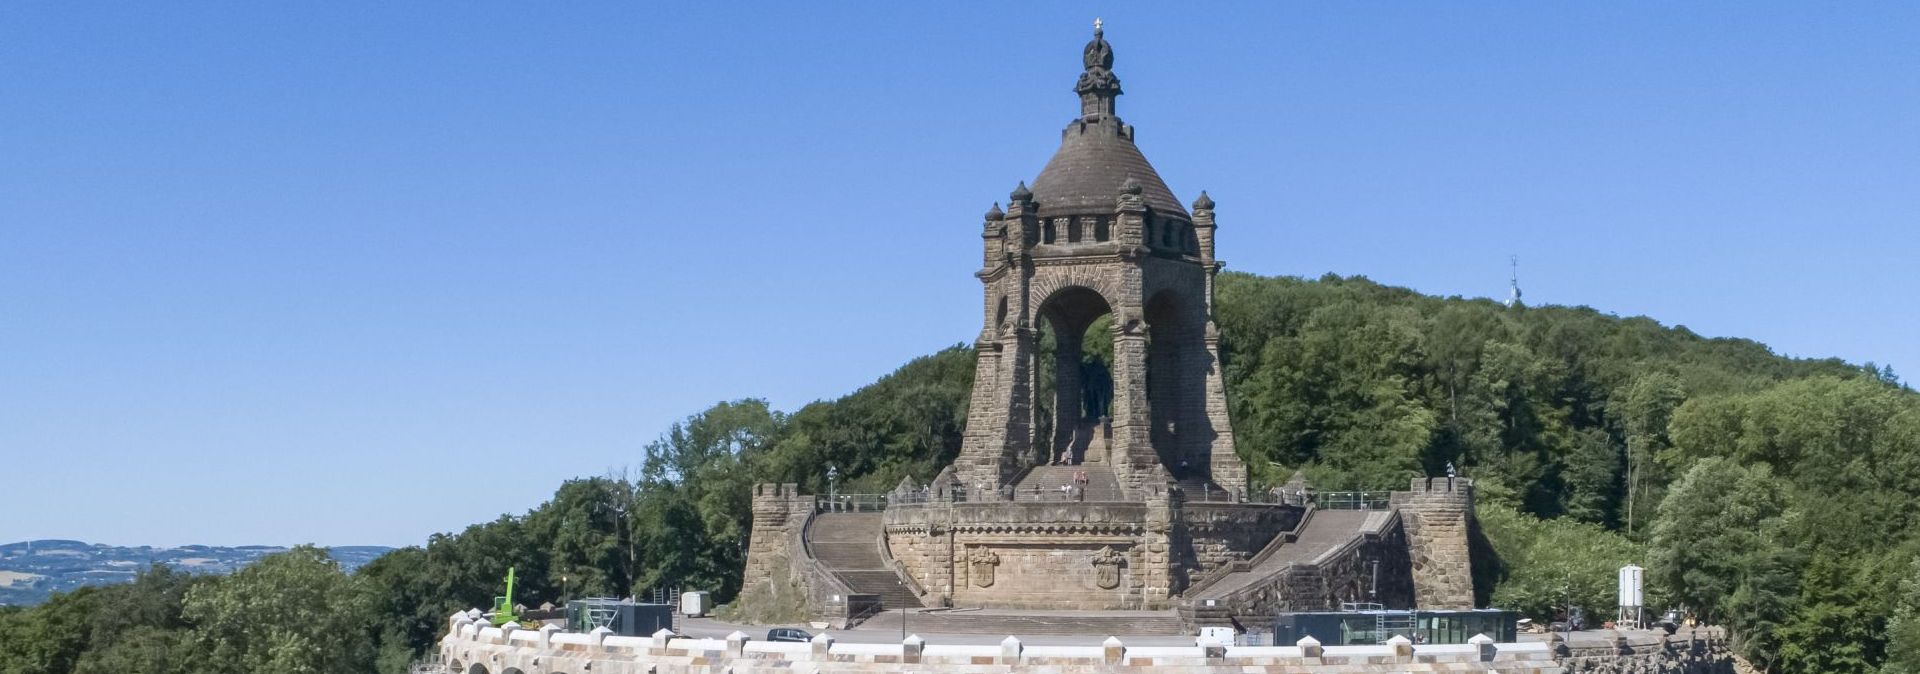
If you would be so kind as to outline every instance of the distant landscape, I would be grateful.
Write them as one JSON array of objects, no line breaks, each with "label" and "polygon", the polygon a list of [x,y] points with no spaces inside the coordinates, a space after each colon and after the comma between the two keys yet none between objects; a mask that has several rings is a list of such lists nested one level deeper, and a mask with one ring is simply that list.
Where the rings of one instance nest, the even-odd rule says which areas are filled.
[{"label": "distant landscape", "polygon": [[[228,574],[271,554],[286,552],[289,548],[273,546],[249,546],[231,547],[192,545],[176,547],[131,547],[89,543],[71,540],[35,540],[0,545],[0,606],[31,606],[46,601],[52,593],[70,591],[83,587],[131,582],[139,571],[153,564],[162,564],[179,571],[198,574]],[[391,548],[375,546],[343,546],[326,549],[348,572],[388,552]]]}]

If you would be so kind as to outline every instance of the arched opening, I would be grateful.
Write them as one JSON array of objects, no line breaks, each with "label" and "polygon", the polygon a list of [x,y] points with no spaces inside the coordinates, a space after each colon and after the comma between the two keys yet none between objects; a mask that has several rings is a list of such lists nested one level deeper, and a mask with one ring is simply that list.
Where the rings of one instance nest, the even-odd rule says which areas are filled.
[{"label": "arched opening", "polygon": [[483,664],[479,663],[473,663],[467,670],[466,674],[489,674],[489,672]]},{"label": "arched opening", "polygon": [[1113,340],[1111,308],[1100,294],[1088,288],[1075,286],[1058,291],[1040,304],[1040,335],[1035,364],[1035,463],[1062,462],[1076,464],[1087,461],[1089,452],[1094,452],[1096,461],[1104,461],[1106,421],[1111,415],[1113,395]]},{"label": "arched opening", "polygon": [[1208,457],[1200,437],[1204,431],[1193,422],[1204,416],[1205,386],[1203,376],[1192,371],[1202,351],[1204,324],[1195,314],[1199,307],[1176,291],[1164,290],[1149,298],[1145,306],[1145,315],[1148,326],[1147,361],[1147,395],[1149,410],[1151,443],[1176,480],[1189,483],[1206,479],[1208,472]]}]

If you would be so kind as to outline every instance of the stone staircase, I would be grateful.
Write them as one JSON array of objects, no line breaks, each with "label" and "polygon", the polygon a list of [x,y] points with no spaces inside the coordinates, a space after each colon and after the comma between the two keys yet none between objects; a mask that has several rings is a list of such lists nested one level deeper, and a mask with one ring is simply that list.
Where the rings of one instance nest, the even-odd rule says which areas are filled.
[{"label": "stone staircase", "polygon": [[858,512],[854,513],[822,513],[816,515],[807,530],[807,547],[819,563],[838,577],[855,593],[879,595],[884,609],[917,608],[924,606],[909,588],[902,583],[899,576],[884,560],[878,547],[882,528],[882,512]]},{"label": "stone staircase", "polygon": [[[1024,502],[1042,501],[1047,502],[1076,501],[1120,501],[1125,500],[1123,491],[1112,469],[1103,466],[1079,465],[1048,465],[1032,467],[1016,484],[1014,500]],[[1084,499],[1063,495],[1060,486],[1065,485],[1074,485],[1074,476],[1083,470],[1087,475],[1088,482]]]},{"label": "stone staircase", "polygon": [[1235,495],[1204,477],[1190,477],[1174,481],[1174,485],[1180,489],[1183,500],[1194,502],[1232,502],[1236,500]]},{"label": "stone staircase", "polygon": [[1195,600],[1226,597],[1234,592],[1265,581],[1287,569],[1290,565],[1307,563],[1359,536],[1368,516],[1378,511],[1318,509],[1312,512],[1294,540],[1275,543],[1278,547],[1247,570],[1231,573],[1195,592],[1190,592],[1190,598]]},{"label": "stone staircase", "polygon": [[1043,636],[1161,636],[1186,634],[1181,619],[1173,611],[1039,612],[1021,612],[1006,610],[908,612],[904,617],[897,611],[875,616],[861,625],[859,629],[900,632],[903,618],[907,632],[929,634],[981,634],[1024,637]]}]

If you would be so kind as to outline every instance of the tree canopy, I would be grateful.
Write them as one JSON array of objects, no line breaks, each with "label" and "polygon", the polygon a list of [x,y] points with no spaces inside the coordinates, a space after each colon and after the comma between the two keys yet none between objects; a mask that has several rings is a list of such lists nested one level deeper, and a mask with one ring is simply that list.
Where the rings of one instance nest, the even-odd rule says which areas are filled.
[{"label": "tree canopy", "polygon": [[[1912,504],[1920,494],[1920,398],[1884,367],[1781,357],[1755,341],[1706,338],[1643,318],[1619,318],[1581,307],[1506,307],[1490,301],[1432,297],[1354,277],[1267,278],[1231,273],[1220,276],[1216,306],[1236,446],[1258,486],[1280,483],[1299,470],[1321,489],[1391,489],[1452,462],[1479,485],[1478,596],[1540,617],[1568,599],[1591,608],[1610,606],[1615,568],[1631,561],[1648,567],[1649,595],[1729,625],[1747,657],[1777,672],[1920,671],[1913,636],[1920,627],[1920,537]],[[783,413],[754,398],[723,402],[684,419],[635,452],[636,462],[625,472],[567,481],[547,503],[395,551],[347,576],[315,549],[297,549],[227,578],[202,578],[155,568],[131,585],[66,592],[33,609],[0,611],[0,674],[191,670],[193,658],[219,652],[240,671],[402,671],[408,658],[430,647],[452,611],[489,605],[510,565],[520,573],[519,601],[530,605],[588,595],[645,595],[657,589],[706,588],[727,602],[739,591],[750,520],[750,484],[791,481],[822,494],[833,466],[843,492],[884,492],[905,477],[925,482],[958,454],[974,369],[972,350],[957,345],[918,359],[844,397]]]}]

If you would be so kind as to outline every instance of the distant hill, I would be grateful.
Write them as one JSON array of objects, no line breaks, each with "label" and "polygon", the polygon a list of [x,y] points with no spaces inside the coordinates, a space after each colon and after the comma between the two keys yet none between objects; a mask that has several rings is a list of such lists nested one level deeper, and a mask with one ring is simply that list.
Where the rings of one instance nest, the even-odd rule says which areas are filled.
[{"label": "distant hill", "polygon": [[[286,551],[285,547],[267,546],[230,547],[193,545],[174,547],[130,547],[88,543],[80,541],[49,539],[0,544],[0,605],[36,605],[46,600],[52,592],[72,590],[84,586],[113,584],[131,581],[137,572],[155,563],[191,573],[222,574],[230,573],[265,556]],[[327,550],[349,572],[388,552],[390,548],[375,546],[340,546]]]}]

